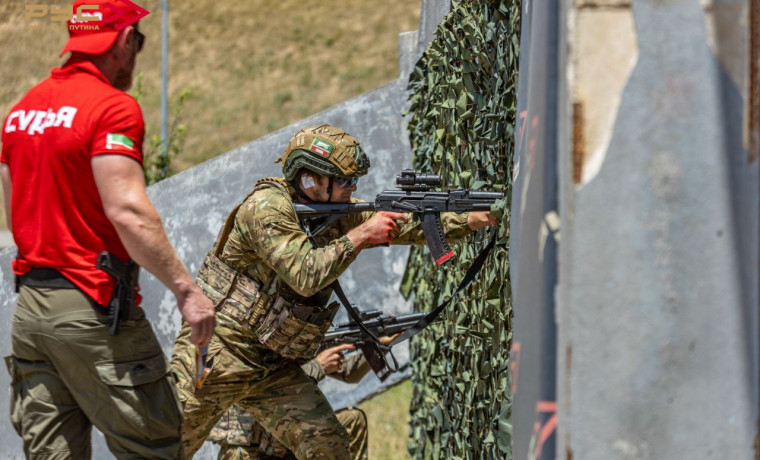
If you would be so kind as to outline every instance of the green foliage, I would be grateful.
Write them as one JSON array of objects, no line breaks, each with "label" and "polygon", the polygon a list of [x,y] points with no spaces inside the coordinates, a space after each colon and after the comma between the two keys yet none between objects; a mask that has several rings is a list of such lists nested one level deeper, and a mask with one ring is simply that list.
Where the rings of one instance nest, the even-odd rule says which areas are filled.
[{"label": "green foliage", "polygon": [[[451,12],[438,27],[435,39],[418,63],[410,79],[409,126],[415,170],[440,173],[448,188],[471,188],[503,191],[507,197],[492,210],[502,221],[496,246],[477,278],[442,314],[443,319],[416,337],[412,344],[413,385],[411,435],[408,449],[413,458],[438,459],[511,459],[511,403],[507,370],[511,333],[512,302],[509,278],[508,247],[513,160],[520,23],[520,0],[453,1]],[[417,310],[429,310],[450,296],[477,254],[486,243],[487,233],[482,231],[455,245],[456,261],[437,270],[426,248],[412,248],[402,286],[404,296],[413,293]]]},{"label": "green foliage", "polygon": [[[143,164],[146,184],[151,185],[168,177],[172,174],[171,167],[172,160],[184,150],[187,128],[182,122],[182,112],[186,99],[191,96],[191,91],[185,87],[181,92],[169,116],[171,122],[168,129],[166,142],[162,142],[160,134],[151,134],[151,127],[146,125],[146,143],[143,148],[144,158]],[[143,82],[143,73],[136,77],[133,95],[140,103],[140,99],[145,97],[145,90]]]}]

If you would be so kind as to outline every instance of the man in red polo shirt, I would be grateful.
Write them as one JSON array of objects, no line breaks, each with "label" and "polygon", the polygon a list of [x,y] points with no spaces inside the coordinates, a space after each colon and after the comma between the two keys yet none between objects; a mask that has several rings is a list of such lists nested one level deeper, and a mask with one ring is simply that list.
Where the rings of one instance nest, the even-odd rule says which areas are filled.
[{"label": "man in red polo shirt", "polygon": [[[139,304],[134,271],[134,284],[118,281],[98,265],[98,255],[107,251],[117,264],[139,263],[175,293],[179,309],[192,328],[193,342],[203,346],[210,340],[215,324],[213,306],[198,288],[170,244],[159,217],[146,195],[142,166],[143,120],[139,104],[125,92],[131,86],[136,56],[145,41],[136,22],[148,12],[128,0],[76,0],[68,23],[70,37],[61,54],[71,52],[69,60],[33,89],[9,112],[2,126],[2,151],[0,165],[7,214],[19,253],[13,265],[20,291],[12,328],[12,356],[6,358],[12,381],[11,404],[12,423],[23,439],[26,458],[90,458],[90,430],[94,424],[105,436],[110,450],[119,458],[181,459],[181,409],[169,365]],[[117,303],[123,313],[116,328],[112,327]],[[115,296],[119,289],[128,295]]]}]

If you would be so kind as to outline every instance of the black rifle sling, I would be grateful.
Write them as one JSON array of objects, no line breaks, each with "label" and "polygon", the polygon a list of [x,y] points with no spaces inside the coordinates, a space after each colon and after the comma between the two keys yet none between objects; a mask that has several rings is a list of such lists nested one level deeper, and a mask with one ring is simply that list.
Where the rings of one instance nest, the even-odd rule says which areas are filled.
[{"label": "black rifle sling", "polygon": [[[365,354],[370,353],[370,356],[365,356],[373,370],[381,381],[384,381],[388,375],[399,370],[398,362],[391,350],[391,347],[383,345],[378,338],[366,326],[358,313],[351,306],[337,278],[331,285],[332,289],[341,302],[350,317],[371,341],[366,343],[362,348]],[[302,226],[308,238],[314,247],[319,248],[318,244],[313,236],[308,223],[302,220]],[[391,356],[393,363],[392,368],[386,356],[386,353]]]},{"label": "black rifle sling", "polygon": [[437,307],[405,331],[391,343],[391,347],[412,337],[420,332],[433,322],[452,300],[456,298],[461,291],[469,285],[483,266],[486,259],[494,247],[498,233],[498,227],[492,231],[492,235],[490,241],[481,251],[468,269],[464,277],[451,297],[443,302]]},{"label": "black rifle sling", "polygon": [[[358,313],[351,306],[337,278],[332,285],[334,291],[351,318],[371,341],[364,343],[361,347],[369,364],[380,380],[384,381],[390,374],[399,370],[399,366],[397,360],[392,352],[391,347],[383,345],[378,338],[366,326]],[[392,367],[385,354],[390,355],[393,363]]]}]

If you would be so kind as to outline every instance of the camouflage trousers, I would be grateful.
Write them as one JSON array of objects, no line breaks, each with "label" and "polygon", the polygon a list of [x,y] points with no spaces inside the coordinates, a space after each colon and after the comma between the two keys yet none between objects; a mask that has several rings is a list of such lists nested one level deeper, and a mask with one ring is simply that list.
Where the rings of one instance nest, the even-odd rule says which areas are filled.
[{"label": "camouflage trousers", "polygon": [[117,459],[177,459],[183,456],[180,439],[181,409],[176,390],[176,385],[164,354],[141,308],[135,309],[131,319],[122,324],[119,335],[110,335],[107,315],[95,310],[86,296],[76,289],[44,288],[22,286],[12,324],[12,355],[5,359],[11,376],[10,410],[13,426],[23,439],[25,457],[29,459],[89,459],[91,455],[91,430],[93,425],[103,433],[110,450]]},{"label": "camouflage trousers", "polygon": [[293,452],[298,459],[326,459],[347,460],[351,459],[347,433],[316,383],[307,376],[296,361],[283,358],[258,344],[247,325],[242,325],[221,313],[217,313],[217,327],[208,348],[207,367],[212,368],[201,388],[196,390],[194,383],[195,369],[195,345],[190,344],[190,327],[184,322],[176,340],[172,360],[184,413],[182,440],[187,458],[191,457],[201,446],[220,417],[233,405],[237,405],[250,413],[264,428]]},{"label": "camouflage trousers", "polygon": [[[248,414],[236,406],[224,415],[212,432],[211,438],[221,446],[217,460],[291,460],[295,459],[294,455],[268,433]],[[348,432],[351,455],[354,460],[368,460],[368,433],[366,416],[362,410],[358,408],[349,407],[335,412],[338,419]]]}]

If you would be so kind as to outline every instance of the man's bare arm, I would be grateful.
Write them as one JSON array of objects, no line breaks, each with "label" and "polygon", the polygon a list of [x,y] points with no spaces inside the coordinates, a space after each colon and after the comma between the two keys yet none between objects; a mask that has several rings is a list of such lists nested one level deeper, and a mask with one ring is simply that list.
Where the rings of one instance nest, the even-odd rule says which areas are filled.
[{"label": "man's bare arm", "polygon": [[0,164],[0,177],[2,181],[4,201],[4,206],[6,218],[6,224],[9,229],[11,228],[11,193],[12,189],[11,184],[11,180],[9,167],[5,164]]},{"label": "man's bare arm", "polygon": [[180,312],[190,325],[192,332],[191,339],[194,343],[203,345],[209,342],[215,326],[214,309],[210,300],[200,291],[186,267],[179,259],[166,234],[160,217],[147,196],[142,168],[134,159],[121,155],[98,155],[92,159],[92,169],[106,215],[117,231],[122,242],[133,260],[151,273],[170,289],[177,299]]}]

